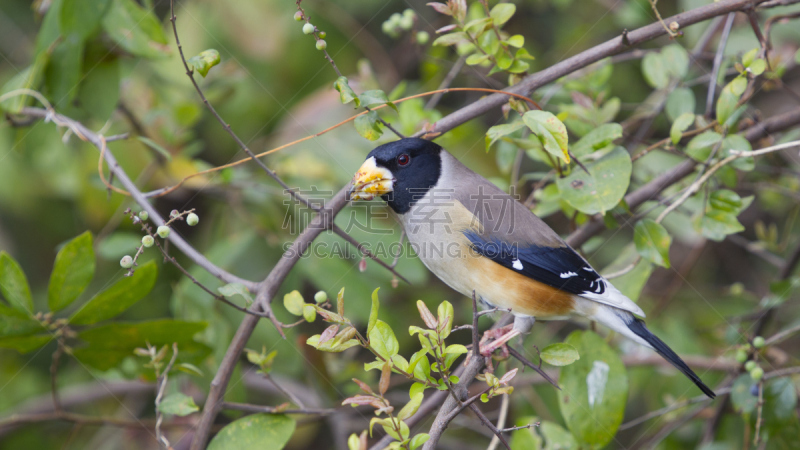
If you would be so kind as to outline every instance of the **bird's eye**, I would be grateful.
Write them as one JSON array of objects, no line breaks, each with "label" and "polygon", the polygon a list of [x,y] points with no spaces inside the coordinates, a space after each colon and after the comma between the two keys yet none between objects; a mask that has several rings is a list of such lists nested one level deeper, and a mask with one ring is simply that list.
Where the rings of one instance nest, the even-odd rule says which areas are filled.
[{"label": "bird's eye", "polygon": [[405,166],[409,164],[411,160],[411,157],[407,154],[403,153],[405,154],[402,154],[397,157],[397,161],[398,165],[403,166]]}]

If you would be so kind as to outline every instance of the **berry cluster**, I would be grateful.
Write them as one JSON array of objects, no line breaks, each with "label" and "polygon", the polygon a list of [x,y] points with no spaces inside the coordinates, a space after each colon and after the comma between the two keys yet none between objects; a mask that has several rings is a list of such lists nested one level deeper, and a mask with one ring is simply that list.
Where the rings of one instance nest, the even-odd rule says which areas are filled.
[{"label": "berry cluster", "polygon": [[[393,38],[398,38],[405,31],[411,31],[414,27],[415,23],[417,20],[417,15],[415,11],[411,9],[405,9],[402,14],[400,13],[393,13],[382,25],[382,31],[389,36]],[[424,31],[417,31],[414,35],[416,42],[421,45],[425,45],[429,40],[430,36],[428,32]]]},{"label": "berry cluster", "polygon": [[126,276],[133,275],[133,268],[137,263],[138,258],[143,252],[145,248],[150,248],[155,244],[160,246],[155,239],[156,235],[163,239],[167,239],[171,232],[171,225],[176,221],[184,219],[189,226],[196,226],[199,222],[199,216],[194,211],[194,209],[182,212],[173,209],[170,214],[170,219],[162,225],[157,227],[155,234],[152,230],[152,227],[146,222],[150,219],[147,211],[142,211],[137,214],[133,213],[130,209],[126,209],[123,213],[128,214],[134,224],[141,224],[142,230],[146,233],[141,240],[141,244],[138,248],[134,256],[126,255],[121,258],[120,263],[121,267],[129,270]]}]

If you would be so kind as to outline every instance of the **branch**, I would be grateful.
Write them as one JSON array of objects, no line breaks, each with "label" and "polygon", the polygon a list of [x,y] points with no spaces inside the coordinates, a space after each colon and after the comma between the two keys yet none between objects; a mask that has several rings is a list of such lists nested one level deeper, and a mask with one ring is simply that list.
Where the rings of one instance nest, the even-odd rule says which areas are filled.
[{"label": "branch", "polygon": [[335,413],[336,409],[302,408],[285,408],[257,405],[232,402],[224,402],[220,405],[222,409],[235,410],[249,413],[284,414],[294,414],[317,415],[327,415]]},{"label": "branch", "polygon": [[717,80],[727,42],[735,17],[735,13],[729,13],[727,17],[713,63],[711,75],[709,79],[709,84],[707,92],[705,115],[707,117],[711,117],[715,109],[715,93],[717,85]]},{"label": "branch", "polygon": [[[628,32],[625,40],[621,35],[538,72],[527,76],[521,82],[506,90],[513,93],[525,95],[568,74],[600,60],[626,50],[631,46],[640,44],[666,34],[660,23],[654,23],[647,26]],[[690,25],[732,12],[750,8],[763,2],[765,0],[722,0],[664,19],[668,23],[676,22],[682,30]],[[444,133],[505,103],[508,99],[508,95],[496,94],[484,98],[460,109],[439,120],[429,133]],[[419,137],[424,133],[419,131],[415,136]]]},{"label": "branch", "polygon": [[171,444],[163,434],[161,430],[163,419],[163,414],[159,408],[166,388],[169,373],[177,359],[178,353],[178,347],[177,343],[173,343],[172,347],[173,355],[163,372],[158,378],[157,383],[158,386],[157,393],[155,400],[155,406],[156,420],[155,425],[156,439],[159,444],[163,445],[166,450],[172,450]]}]

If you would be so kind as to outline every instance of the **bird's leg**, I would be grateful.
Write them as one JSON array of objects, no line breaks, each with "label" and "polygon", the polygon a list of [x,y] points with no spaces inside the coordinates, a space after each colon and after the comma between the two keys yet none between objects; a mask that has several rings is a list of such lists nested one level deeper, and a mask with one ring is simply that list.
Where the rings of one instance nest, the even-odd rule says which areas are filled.
[{"label": "bird's leg", "polygon": [[[532,326],[535,321],[535,317],[525,316],[516,316],[513,324],[493,330],[486,331],[481,342],[480,353],[485,357],[489,357],[493,352],[499,348],[503,350],[503,356],[508,357],[508,350],[505,344],[515,337],[529,332]],[[482,344],[489,339],[494,339],[492,342],[485,346]]]}]

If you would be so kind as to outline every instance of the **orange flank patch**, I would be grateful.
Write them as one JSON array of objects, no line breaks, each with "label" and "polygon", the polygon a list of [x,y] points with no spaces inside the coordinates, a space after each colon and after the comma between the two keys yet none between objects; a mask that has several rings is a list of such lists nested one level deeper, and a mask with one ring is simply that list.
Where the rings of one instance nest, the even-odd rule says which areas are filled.
[{"label": "orange flank patch", "polygon": [[487,258],[478,256],[469,259],[470,272],[475,274],[477,291],[485,299],[497,307],[504,308],[509,308],[514,312],[541,318],[556,316],[564,316],[574,312],[575,305],[573,294],[559,290],[506,268],[494,262]]}]

